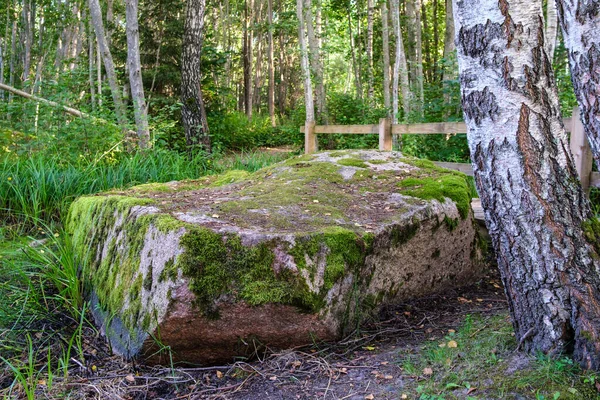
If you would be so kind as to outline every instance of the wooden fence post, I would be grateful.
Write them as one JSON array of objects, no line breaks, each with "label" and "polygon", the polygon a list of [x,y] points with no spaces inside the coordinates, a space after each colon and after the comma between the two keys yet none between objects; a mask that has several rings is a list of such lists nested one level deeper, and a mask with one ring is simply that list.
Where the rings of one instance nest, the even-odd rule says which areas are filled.
[{"label": "wooden fence post", "polygon": [[315,122],[305,121],[305,154],[313,153],[317,151],[317,138],[315,132]]},{"label": "wooden fence post", "polygon": [[392,151],[392,129],[391,120],[388,118],[381,118],[379,124],[379,151]]},{"label": "wooden fence post", "polygon": [[570,140],[570,149],[573,156],[575,167],[579,176],[583,188],[585,192],[589,192],[593,160],[592,152],[585,134],[584,128],[580,118],[579,109],[577,106],[573,109],[572,118],[572,124]]}]

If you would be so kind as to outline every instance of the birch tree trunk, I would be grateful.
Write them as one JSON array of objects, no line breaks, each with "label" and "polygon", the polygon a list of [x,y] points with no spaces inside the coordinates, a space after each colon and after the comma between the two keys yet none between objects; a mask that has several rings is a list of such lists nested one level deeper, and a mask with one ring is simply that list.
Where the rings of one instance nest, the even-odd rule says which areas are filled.
[{"label": "birch tree trunk", "polygon": [[309,56],[306,41],[306,34],[304,16],[304,11],[303,0],[297,0],[297,15],[299,23],[299,41],[301,53],[301,65],[304,81],[304,88],[306,112],[306,122],[315,122],[315,118],[313,94],[310,66],[309,65]]},{"label": "birch tree trunk", "polygon": [[91,20],[93,25],[100,52],[102,56],[112,96],[118,122],[124,132],[127,130],[127,119],[124,105],[121,96],[121,94],[116,75],[115,68],[112,56],[106,40],[100,5],[98,0],[88,0]]},{"label": "birch tree trunk", "polygon": [[562,122],[557,92],[551,65],[545,51],[543,19],[541,3],[516,0],[454,0],[454,13],[464,116],[468,129],[468,138],[475,180],[485,214],[486,223],[496,252],[517,339],[527,351],[560,354],[573,352],[574,358],[586,368],[600,368],[600,286],[598,244],[589,243],[600,225],[592,216],[588,202],[580,186],[569,150],[568,141]]},{"label": "birch tree trunk", "polygon": [[367,0],[367,41],[366,50],[368,62],[368,67],[367,76],[368,84],[367,99],[370,104],[373,104],[374,100],[374,84],[373,61],[373,17],[374,9],[373,0]]},{"label": "birch tree trunk", "polygon": [[383,89],[384,105],[389,115],[391,110],[390,91],[390,58],[389,35],[389,31],[388,22],[389,18],[387,6],[387,0],[383,0],[381,4],[381,9],[383,44]]},{"label": "birch tree trunk", "polygon": [[580,109],[580,114],[591,149],[597,166],[600,166],[600,6],[597,1],[586,2],[579,0],[566,1],[562,0],[557,0],[558,15],[565,45],[568,51],[569,62],[571,73],[571,78]]},{"label": "birch tree trunk", "polygon": [[271,124],[274,128],[276,126],[275,113],[275,82],[274,59],[273,32],[273,11],[272,0],[267,0],[268,26],[268,73],[269,77],[268,96],[268,103],[269,115],[271,120]]},{"label": "birch tree trunk", "polygon": [[30,0],[24,0],[22,9],[23,29],[24,30],[23,39],[24,52],[23,57],[23,69],[22,82],[28,82],[31,70],[31,53],[33,38],[33,32],[31,13],[32,12]]},{"label": "birch tree trunk", "polygon": [[411,76],[415,94],[418,98],[417,110],[422,117],[424,101],[423,70],[422,44],[421,17],[421,0],[410,0],[405,3],[408,23],[409,47],[409,66],[412,73]]},{"label": "birch tree trunk", "polygon": [[88,35],[88,77],[90,88],[90,93],[92,110],[96,112],[96,98],[95,91],[94,68],[94,62],[95,58],[94,51],[94,43],[91,25],[92,24],[88,23],[87,31]]},{"label": "birch tree trunk", "polygon": [[[404,115],[402,119],[406,122],[410,113],[410,106],[411,100],[408,75],[408,70],[401,29],[399,9],[399,0],[390,0],[392,16],[392,21],[395,39],[395,61],[393,73],[393,87],[392,91],[393,105],[392,110],[394,123],[398,124],[399,106],[399,91],[401,88],[402,94],[402,102]],[[394,137],[394,145],[397,145],[398,141],[397,134]]]},{"label": "birch tree trunk", "polygon": [[[15,71],[15,64],[16,50],[17,22],[15,19],[12,24],[11,39],[11,48],[9,66],[9,85],[14,87]],[[8,98],[8,102],[11,103],[13,98],[13,94],[9,92]]]},{"label": "birch tree trunk", "polygon": [[182,84],[181,88],[182,104],[182,117],[188,149],[200,147],[207,152],[211,151],[209,132],[201,89],[201,57],[203,38],[204,18],[206,7],[205,0],[187,0],[186,9],[186,17],[184,27],[184,36],[182,56]]},{"label": "birch tree trunk", "polygon": [[248,0],[245,0],[244,5],[243,48],[242,47],[243,59],[244,92],[244,104],[247,117],[251,120],[253,110],[252,101],[253,97],[252,88],[252,53],[253,55],[252,46],[252,32],[250,25],[252,18],[251,16],[253,7],[253,0],[248,4]]},{"label": "birch tree trunk", "polygon": [[546,26],[545,31],[546,52],[550,61],[552,62],[554,58],[554,51],[556,46],[556,42],[558,26],[558,20],[556,4],[555,0],[548,0],[547,5],[546,17],[545,22]]},{"label": "birch tree trunk", "polygon": [[455,29],[453,11],[453,0],[446,0],[446,14],[445,21],[446,27],[444,39],[444,49],[443,54],[444,64],[442,70],[442,82],[444,94],[444,99],[445,109],[444,114],[446,118],[450,112],[449,107],[451,104],[451,94],[450,96],[451,87],[449,83],[457,78],[457,74],[455,52],[456,49],[454,41]]},{"label": "birch tree trunk", "polygon": [[126,0],[126,18],[127,40],[127,57],[129,69],[129,80],[134,109],[134,114],[136,125],[136,130],[138,137],[138,146],[142,149],[148,148],[150,142],[150,138],[147,111],[142,78],[139,43],[138,12],[138,0]]},{"label": "birch tree trunk", "polygon": [[[318,38],[315,32],[312,9],[312,0],[305,0],[304,7],[304,24],[306,29],[308,41],[310,66],[314,77],[316,91],[315,96],[317,111],[316,115],[318,120],[324,120],[323,122],[327,123],[326,110],[326,96],[324,83],[323,68],[321,61],[320,47],[318,42]],[[320,3],[316,6],[320,7]]]}]

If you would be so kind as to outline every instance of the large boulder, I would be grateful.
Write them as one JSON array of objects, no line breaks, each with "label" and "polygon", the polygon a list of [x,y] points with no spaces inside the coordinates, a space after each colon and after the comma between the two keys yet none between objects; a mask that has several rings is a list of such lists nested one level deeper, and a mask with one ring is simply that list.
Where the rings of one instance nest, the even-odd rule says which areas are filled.
[{"label": "large boulder", "polygon": [[82,272],[95,317],[115,352],[128,357],[141,356],[150,362],[177,361],[206,364],[232,360],[235,356],[248,356],[261,347],[284,348],[339,338],[384,305],[471,282],[480,275],[482,265],[476,225],[470,207],[471,193],[464,174],[440,168],[430,162],[377,151],[335,151],[293,158],[251,174],[239,170],[191,181],[144,185],[127,190],[80,198],[72,205],[67,223],[77,253],[83,260]]}]

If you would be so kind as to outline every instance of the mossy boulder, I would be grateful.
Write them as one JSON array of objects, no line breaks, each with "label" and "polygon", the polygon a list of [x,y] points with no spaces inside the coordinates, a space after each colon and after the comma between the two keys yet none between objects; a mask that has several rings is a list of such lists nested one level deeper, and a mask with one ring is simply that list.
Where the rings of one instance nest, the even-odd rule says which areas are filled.
[{"label": "mossy boulder", "polygon": [[237,356],[249,356],[263,346],[283,348],[340,338],[385,305],[467,283],[480,276],[482,263],[476,227],[470,207],[471,194],[464,175],[437,167],[429,161],[405,158],[399,154],[370,151],[336,151],[293,158],[252,174],[236,171],[197,180],[138,186],[126,191],[83,197],[72,204],[67,224],[77,251],[84,261],[82,272],[95,317],[116,353],[129,357],[140,356],[151,362],[177,361],[206,364],[231,360]]}]

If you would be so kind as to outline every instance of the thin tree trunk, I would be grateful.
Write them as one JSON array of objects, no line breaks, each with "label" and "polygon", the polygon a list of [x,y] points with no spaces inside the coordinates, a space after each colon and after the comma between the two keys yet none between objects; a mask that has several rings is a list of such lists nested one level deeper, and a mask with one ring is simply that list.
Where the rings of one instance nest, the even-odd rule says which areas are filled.
[{"label": "thin tree trunk", "polygon": [[107,0],[106,4],[107,4],[106,20],[107,22],[108,28],[106,31],[106,42],[109,49],[112,45],[112,40],[113,28],[115,24],[114,17],[114,0]]},{"label": "thin tree trunk", "polygon": [[455,0],[454,12],[464,115],[469,131],[468,137],[475,178],[506,292],[517,339],[528,352],[541,352],[556,355],[573,351],[574,358],[586,368],[600,368],[600,277],[597,272],[600,267],[598,251],[586,239],[586,233],[597,231],[598,223],[589,221],[592,216],[588,201],[579,183],[569,150],[568,141],[561,119],[558,96],[550,63],[545,53],[544,33],[541,3],[506,0]]},{"label": "thin tree trunk", "polygon": [[275,81],[274,58],[273,33],[273,11],[272,0],[267,0],[268,28],[268,73],[269,77],[268,96],[268,105],[269,113],[271,121],[271,124],[274,128],[276,125],[275,112]]},{"label": "thin tree trunk", "polygon": [[354,73],[356,94],[358,99],[362,99],[362,85],[358,63],[356,53],[354,36],[352,26],[352,14],[350,4],[348,4],[348,13],[347,17],[348,23],[348,29],[350,40],[350,44],[352,60],[352,68]]},{"label": "thin tree trunk", "polygon": [[301,53],[301,66],[304,79],[304,92],[305,96],[306,118],[306,122],[315,122],[315,116],[312,84],[310,67],[309,64],[309,57],[308,48],[306,42],[306,35],[303,5],[303,0],[297,0],[297,15],[299,23],[299,41]]},{"label": "thin tree trunk", "polygon": [[98,107],[101,108],[102,106],[103,99],[102,98],[102,60],[100,48],[98,41],[95,42],[97,42],[96,53],[96,61],[97,83],[98,103]]},{"label": "thin tree trunk", "polygon": [[432,73],[433,69],[432,64],[431,50],[428,29],[428,19],[427,17],[425,4],[423,1],[421,4],[421,16],[423,29],[422,36],[422,41],[424,44],[424,50],[425,54],[424,59],[426,64],[428,68],[424,72],[423,79],[429,82],[433,81],[432,80]]},{"label": "thin tree trunk", "polygon": [[201,68],[200,64],[203,40],[204,16],[206,9],[205,0],[187,0],[182,57],[182,83],[181,87],[182,97],[182,117],[188,149],[200,146],[207,152],[211,152],[211,146],[208,127],[201,88]]},{"label": "thin tree trunk", "polygon": [[[10,27],[10,10],[13,2],[9,2],[7,6],[6,14],[5,31],[4,35],[2,39],[2,46],[0,46],[0,83],[4,83],[4,78],[6,61],[8,52],[9,41]],[[5,95],[4,91],[0,91],[0,99],[4,100]]]},{"label": "thin tree trunk", "polygon": [[590,2],[557,0],[557,6],[559,18],[565,45],[568,54],[571,73],[571,79],[580,109],[580,114],[591,149],[597,166],[600,166],[600,74],[600,31],[597,27],[600,23],[600,17],[597,0]]},{"label": "thin tree trunk", "polygon": [[406,8],[408,24],[409,42],[410,43],[409,50],[409,63],[412,74],[412,85],[418,97],[417,109],[422,118],[424,101],[423,68],[421,22],[421,0],[412,0],[407,2],[406,3]]},{"label": "thin tree trunk", "polygon": [[[399,88],[402,91],[403,121],[407,122],[410,112],[410,107],[411,101],[409,85],[408,70],[401,29],[399,10],[399,0],[390,0],[392,18],[395,40],[395,61],[393,75],[393,120],[396,125],[399,119]],[[399,143],[398,135],[394,135],[394,144],[396,148]]]},{"label": "thin tree trunk", "polygon": [[383,39],[383,88],[384,106],[389,116],[391,112],[390,89],[390,58],[389,35],[389,31],[388,22],[389,18],[387,6],[387,0],[383,0],[381,4],[382,31]]},{"label": "thin tree trunk", "polygon": [[[17,26],[17,22],[18,21],[14,20],[12,25],[11,40],[11,49],[9,67],[9,85],[14,87],[15,72],[15,68],[16,46]],[[9,92],[8,101],[11,104],[13,98],[13,94]]]},{"label": "thin tree trunk", "polygon": [[129,78],[134,109],[134,114],[138,139],[138,146],[142,149],[148,148],[150,142],[149,125],[145,98],[142,77],[139,43],[138,12],[138,0],[126,0],[126,18],[127,40],[127,57],[129,69]]},{"label": "thin tree trunk", "polygon": [[[317,110],[317,120],[327,123],[325,89],[324,83],[323,68],[321,61],[320,47],[318,42],[318,38],[315,33],[312,9],[312,0],[305,0],[304,7],[304,22],[306,29],[310,54],[309,57],[311,68],[314,75],[316,93],[315,97]],[[316,5],[320,8],[320,2]]]},{"label": "thin tree trunk", "polygon": [[457,74],[455,50],[456,50],[454,39],[455,31],[453,9],[453,0],[446,0],[446,16],[445,21],[446,27],[444,41],[444,47],[443,56],[444,62],[442,70],[442,80],[444,95],[445,110],[444,112],[446,118],[449,114],[449,107],[451,104],[451,87],[449,82],[456,80]]},{"label": "thin tree trunk", "polygon": [[368,84],[367,99],[369,104],[373,104],[374,100],[374,93],[373,52],[373,20],[374,6],[373,0],[367,0],[367,43],[366,50],[368,62],[368,69],[367,74]]},{"label": "thin tree trunk", "polygon": [[[284,40],[284,32],[282,27],[280,27],[279,32],[279,64],[278,62],[279,69],[279,85],[278,98],[279,114],[284,115],[286,108],[286,92],[287,82],[285,78],[285,70],[286,60]],[[278,22],[282,21],[281,20],[281,16],[284,10],[282,5],[283,1],[282,0],[278,0]]]},{"label": "thin tree trunk", "polygon": [[124,105],[122,101],[120,90],[118,83],[112,56],[106,40],[100,5],[98,0],[88,0],[91,20],[94,27],[96,37],[104,63],[106,74],[108,79],[117,118],[119,124],[125,132],[127,124],[127,119]]},{"label": "thin tree trunk", "polygon": [[242,51],[243,55],[243,65],[244,87],[244,102],[246,114],[249,120],[251,119],[253,110],[252,103],[253,94],[252,93],[252,60],[253,56],[252,45],[252,30],[250,29],[251,13],[248,11],[253,9],[253,0],[245,0],[244,5],[244,17],[243,40],[243,47]]},{"label": "thin tree trunk", "polygon": [[22,81],[26,83],[29,79],[31,67],[31,51],[33,39],[33,28],[31,22],[31,5],[30,0],[24,0],[23,3],[22,13],[23,27],[24,51],[23,66],[23,70]]},{"label": "thin tree trunk", "polygon": [[547,6],[546,19],[545,21],[546,25],[545,33],[546,33],[545,39],[546,45],[546,52],[552,64],[554,57],[554,53],[556,45],[557,32],[558,28],[558,20],[556,4],[555,0],[548,0]]},{"label": "thin tree trunk", "polygon": [[433,7],[433,56],[432,60],[433,64],[432,69],[432,81],[437,81],[437,72],[438,64],[439,34],[438,9],[438,0],[433,0],[432,9]]},{"label": "thin tree trunk", "polygon": [[96,111],[96,96],[95,92],[94,69],[94,62],[95,58],[94,51],[94,44],[91,23],[88,23],[88,76],[90,88],[91,104],[93,111]]}]

